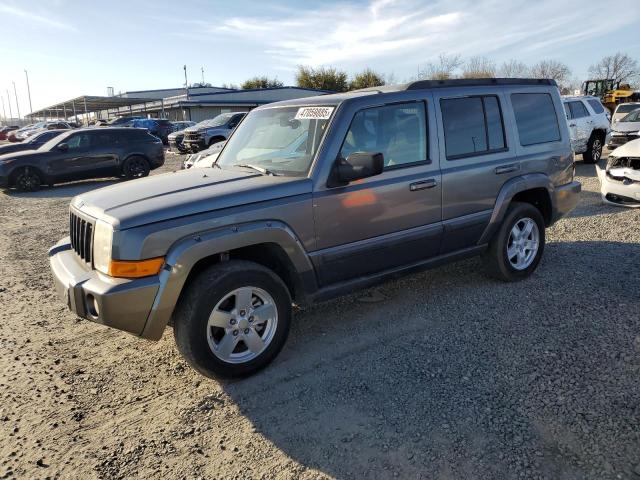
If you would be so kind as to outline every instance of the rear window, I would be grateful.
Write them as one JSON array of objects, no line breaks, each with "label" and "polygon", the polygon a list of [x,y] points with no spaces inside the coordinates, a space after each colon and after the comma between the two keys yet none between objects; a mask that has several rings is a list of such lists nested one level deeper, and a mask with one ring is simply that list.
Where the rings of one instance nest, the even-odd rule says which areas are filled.
[{"label": "rear window", "polygon": [[142,141],[146,142],[151,140],[154,138],[148,134],[146,130],[130,129],[132,130],[125,130],[119,133],[119,137],[129,141]]},{"label": "rear window", "polygon": [[506,146],[504,136],[503,120],[498,98],[494,96],[478,96],[472,97],[445,99],[440,100],[445,138],[446,157],[452,159],[504,150]]},{"label": "rear window", "polygon": [[604,112],[604,108],[600,101],[596,99],[589,99],[587,101],[597,115]]},{"label": "rear window", "polygon": [[573,101],[568,103],[571,111],[571,118],[575,119],[578,118],[588,117],[589,113],[584,105],[581,101]]},{"label": "rear window", "polygon": [[551,95],[544,93],[524,93],[522,94],[512,94],[511,98],[521,145],[526,146],[537,144],[559,141],[561,137],[556,113]]}]

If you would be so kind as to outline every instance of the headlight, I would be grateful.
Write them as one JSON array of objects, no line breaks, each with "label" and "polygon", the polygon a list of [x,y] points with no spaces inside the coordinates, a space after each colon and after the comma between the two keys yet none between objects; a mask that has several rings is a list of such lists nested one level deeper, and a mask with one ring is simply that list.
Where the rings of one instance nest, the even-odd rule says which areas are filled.
[{"label": "headlight", "polygon": [[93,245],[93,255],[94,267],[99,271],[106,274],[109,274],[111,259],[112,242],[113,230],[111,225],[101,220],[97,220],[95,227]]}]

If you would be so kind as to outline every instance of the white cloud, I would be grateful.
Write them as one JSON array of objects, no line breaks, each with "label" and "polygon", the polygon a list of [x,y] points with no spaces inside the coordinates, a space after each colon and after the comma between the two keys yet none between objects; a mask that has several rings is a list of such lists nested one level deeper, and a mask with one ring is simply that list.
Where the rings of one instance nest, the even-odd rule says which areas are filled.
[{"label": "white cloud", "polygon": [[0,13],[11,15],[36,23],[60,30],[71,31],[77,31],[74,27],[68,24],[55,20],[51,18],[39,15],[33,13],[13,6],[5,5],[0,5]]},{"label": "white cloud", "polygon": [[455,2],[437,0],[428,3],[418,0],[396,2],[392,0],[375,0],[365,6],[353,4],[325,4],[321,10],[284,9],[279,7],[276,15],[235,16],[221,19],[208,28],[208,33],[235,36],[245,42],[253,43],[278,62],[277,68],[289,68],[296,64],[349,66],[354,63],[362,64],[374,59],[378,62],[409,65],[427,61],[441,53],[460,54],[464,56],[500,54],[515,58],[530,55],[555,57],[563,47],[594,38],[640,20],[640,10],[627,10],[624,16],[597,16],[584,7],[584,0],[540,0],[533,2],[526,0],[459,0]]}]

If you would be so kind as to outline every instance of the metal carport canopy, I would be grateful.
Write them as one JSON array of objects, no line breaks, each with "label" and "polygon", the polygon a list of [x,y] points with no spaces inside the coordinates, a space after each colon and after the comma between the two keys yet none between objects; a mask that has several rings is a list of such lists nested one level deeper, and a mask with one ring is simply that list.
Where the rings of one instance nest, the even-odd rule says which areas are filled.
[{"label": "metal carport canopy", "polygon": [[162,99],[146,98],[139,98],[112,96],[81,96],[43,108],[33,112],[28,116],[33,117],[39,117],[63,114],[68,116],[85,114],[85,104],[86,106],[86,113],[93,113],[95,112],[142,104],[151,102]]}]

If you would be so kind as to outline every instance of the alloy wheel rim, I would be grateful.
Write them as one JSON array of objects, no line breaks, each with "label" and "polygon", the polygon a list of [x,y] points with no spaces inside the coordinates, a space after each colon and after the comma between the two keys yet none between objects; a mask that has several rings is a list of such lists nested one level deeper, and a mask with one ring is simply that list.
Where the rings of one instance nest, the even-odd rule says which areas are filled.
[{"label": "alloy wheel rim", "polygon": [[513,226],[510,232],[507,244],[507,258],[512,267],[517,270],[523,270],[529,267],[533,262],[539,249],[540,235],[538,227],[535,221],[530,218],[526,217],[518,220]]},{"label": "alloy wheel rim", "polygon": [[599,139],[595,139],[593,145],[592,151],[592,155],[595,160],[599,160],[601,156],[602,146],[602,145]]},{"label": "alloy wheel rim", "polygon": [[226,294],[214,307],[209,317],[206,328],[207,341],[211,351],[220,360],[227,363],[237,364],[249,362],[257,357],[265,351],[273,340],[277,328],[278,316],[276,304],[272,296],[264,290],[256,287],[246,286],[234,290]]},{"label": "alloy wheel rim", "polygon": [[141,176],[144,172],[144,165],[142,164],[142,160],[134,160],[130,163],[129,167],[129,171],[131,176],[136,177]]},{"label": "alloy wheel rim", "polygon": [[37,177],[29,172],[30,171],[26,171],[18,178],[18,184],[21,189],[26,190],[32,190],[36,185],[37,181]]}]

